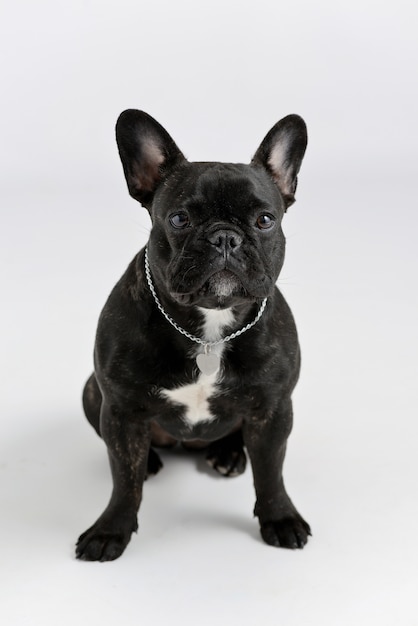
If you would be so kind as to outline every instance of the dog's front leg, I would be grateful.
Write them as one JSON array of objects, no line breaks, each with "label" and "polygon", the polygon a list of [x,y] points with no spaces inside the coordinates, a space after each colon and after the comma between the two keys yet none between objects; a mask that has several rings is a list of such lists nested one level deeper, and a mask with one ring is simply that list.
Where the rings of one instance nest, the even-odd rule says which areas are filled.
[{"label": "dog's front leg", "polygon": [[138,529],[137,514],[141,500],[143,483],[146,475],[148,457],[151,439],[150,422],[143,420],[138,420],[128,414],[120,412],[116,407],[103,403],[101,413],[101,434],[107,446],[113,482],[113,489],[110,501],[106,509],[93,526],[80,536],[77,545],[76,554],[79,559],[93,561],[107,561],[116,559],[121,555],[129,542],[132,533]]},{"label": "dog's front leg", "polygon": [[282,404],[280,408],[270,415],[262,417],[255,417],[245,422],[243,428],[244,442],[248,451],[252,466],[255,490],[257,499],[254,513],[259,519],[262,536],[265,542],[276,547],[301,548],[307,543],[310,528],[295,508],[285,490],[282,471],[286,448],[286,442],[292,426],[292,406],[290,400]]}]

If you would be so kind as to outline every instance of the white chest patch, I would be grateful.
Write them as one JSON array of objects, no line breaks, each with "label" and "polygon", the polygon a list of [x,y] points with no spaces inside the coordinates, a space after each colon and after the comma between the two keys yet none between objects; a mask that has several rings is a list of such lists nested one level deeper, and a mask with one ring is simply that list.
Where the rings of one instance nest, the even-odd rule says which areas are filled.
[{"label": "white chest patch", "polygon": [[[208,375],[200,373],[196,382],[173,389],[162,389],[161,394],[176,405],[184,407],[183,419],[191,425],[194,425],[202,421],[211,421],[215,417],[210,413],[209,401],[212,396],[216,395],[217,391],[216,386],[222,376],[222,365],[220,370],[214,374]],[[199,308],[200,312],[204,315],[203,334],[203,338],[207,341],[217,341],[223,337],[223,329],[227,326],[232,324],[234,320],[234,315],[230,309],[220,310],[214,310]],[[225,348],[225,344],[221,344],[211,347],[211,352],[217,354],[220,358],[222,363],[222,355]],[[203,346],[198,345],[195,351],[196,355],[203,352]]]}]

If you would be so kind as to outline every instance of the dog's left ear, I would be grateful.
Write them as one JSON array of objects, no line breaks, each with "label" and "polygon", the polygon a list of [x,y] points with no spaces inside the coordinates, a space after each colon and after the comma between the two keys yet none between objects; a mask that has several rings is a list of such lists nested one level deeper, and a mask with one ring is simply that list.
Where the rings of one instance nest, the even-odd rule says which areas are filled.
[{"label": "dog's left ear", "polygon": [[155,190],[173,167],[180,162],[185,160],[184,156],[168,133],[154,118],[142,111],[131,109],[121,112],[116,125],[116,139],[130,195],[148,209],[150,209]]},{"label": "dog's left ear", "polygon": [[299,115],[289,115],[281,120],[271,129],[262,142],[251,162],[252,165],[261,165],[269,172],[284,198],[286,209],[295,201],[295,193],[297,185],[297,177],[307,145],[307,129],[304,121]]}]

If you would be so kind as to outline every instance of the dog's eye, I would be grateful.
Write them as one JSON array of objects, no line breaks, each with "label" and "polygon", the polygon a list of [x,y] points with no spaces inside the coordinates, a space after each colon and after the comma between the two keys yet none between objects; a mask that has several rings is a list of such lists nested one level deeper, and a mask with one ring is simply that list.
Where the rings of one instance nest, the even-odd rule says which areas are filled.
[{"label": "dog's eye", "polygon": [[264,230],[272,228],[275,222],[274,218],[270,215],[266,214],[262,214],[257,218],[256,223],[258,228]]},{"label": "dog's eye", "polygon": [[169,219],[172,226],[177,229],[182,229],[188,227],[190,224],[190,220],[187,214],[183,212],[178,212],[180,213],[172,214]]}]

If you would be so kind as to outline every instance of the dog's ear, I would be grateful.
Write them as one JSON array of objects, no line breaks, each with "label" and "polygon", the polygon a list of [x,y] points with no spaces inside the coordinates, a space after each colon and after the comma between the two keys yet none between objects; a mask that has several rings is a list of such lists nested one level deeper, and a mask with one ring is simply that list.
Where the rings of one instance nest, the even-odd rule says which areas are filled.
[{"label": "dog's ear", "polygon": [[154,119],[145,112],[132,109],[121,112],[116,125],[116,139],[130,195],[149,209],[156,189],[160,183],[174,166],[185,158],[173,140],[164,128]]},{"label": "dog's ear", "polygon": [[281,120],[271,129],[262,142],[251,162],[254,165],[262,165],[271,174],[283,197],[287,208],[295,201],[295,194],[297,183],[297,177],[307,145],[307,131],[305,121],[299,115],[289,115]]}]

